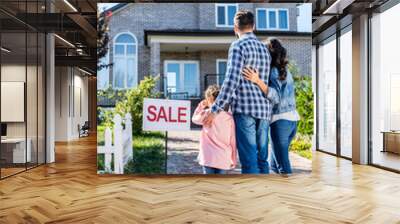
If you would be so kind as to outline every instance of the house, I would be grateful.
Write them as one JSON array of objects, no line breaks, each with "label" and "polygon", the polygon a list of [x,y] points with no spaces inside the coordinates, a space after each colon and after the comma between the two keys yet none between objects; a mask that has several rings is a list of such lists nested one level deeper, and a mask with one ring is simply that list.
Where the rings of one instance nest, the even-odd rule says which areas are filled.
[{"label": "house", "polygon": [[[98,88],[103,89],[109,86],[116,90],[134,88],[144,76],[161,74],[162,80],[159,88],[164,94],[177,98],[199,98],[207,86],[214,83],[222,83],[227,65],[227,59],[229,46],[236,38],[233,31],[233,19],[236,12],[240,9],[248,9],[254,12],[256,19],[256,34],[261,39],[276,37],[282,40],[287,49],[291,61],[297,65],[300,73],[306,75],[311,75],[311,32],[299,31],[297,23],[299,15],[299,10],[295,4],[246,3],[230,4],[206,3],[168,3],[164,4],[144,3],[137,3],[133,4],[119,4],[111,8],[112,16],[109,24],[111,37],[109,55],[103,58],[104,62],[114,63],[112,67],[98,72]],[[308,21],[311,25],[311,15]],[[99,100],[99,106],[103,101]]]}]

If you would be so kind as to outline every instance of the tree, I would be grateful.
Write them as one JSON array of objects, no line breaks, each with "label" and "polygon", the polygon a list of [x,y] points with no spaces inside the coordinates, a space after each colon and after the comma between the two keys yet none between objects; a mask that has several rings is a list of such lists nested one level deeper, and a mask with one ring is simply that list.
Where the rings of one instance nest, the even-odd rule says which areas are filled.
[{"label": "tree", "polygon": [[104,68],[111,66],[111,64],[108,64],[101,62],[101,59],[107,55],[109,48],[109,39],[110,41],[109,34],[109,22],[112,15],[112,11],[107,11],[103,12],[98,12],[98,17],[97,32],[98,30],[97,39],[97,58],[98,56],[97,63],[97,70],[99,71],[103,69]]}]

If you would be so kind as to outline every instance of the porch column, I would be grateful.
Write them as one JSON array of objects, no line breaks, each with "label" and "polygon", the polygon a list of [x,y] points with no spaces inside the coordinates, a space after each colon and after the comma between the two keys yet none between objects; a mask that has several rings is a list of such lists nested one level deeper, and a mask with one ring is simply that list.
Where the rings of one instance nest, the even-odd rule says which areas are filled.
[{"label": "porch column", "polygon": [[150,46],[150,75],[155,76],[160,74],[161,72],[160,68],[161,64],[160,60],[160,43],[158,42],[152,42]]},{"label": "porch column", "polygon": [[353,97],[352,102],[352,162],[359,164],[368,164],[368,15],[363,15],[353,20],[352,29],[352,60],[353,64],[352,69],[353,76],[352,77],[352,93]]}]

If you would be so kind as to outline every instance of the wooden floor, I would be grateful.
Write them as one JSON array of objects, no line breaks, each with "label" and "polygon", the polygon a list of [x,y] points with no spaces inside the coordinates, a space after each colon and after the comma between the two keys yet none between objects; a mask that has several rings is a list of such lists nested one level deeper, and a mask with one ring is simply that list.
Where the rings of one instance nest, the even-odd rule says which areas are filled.
[{"label": "wooden floor", "polygon": [[141,177],[111,176],[104,177],[96,175],[96,138],[87,138],[81,141],[57,145],[57,163],[40,167],[0,181],[0,223],[173,223],[322,223],[400,223],[400,175],[372,167],[352,165],[349,161],[318,153],[314,157],[313,174],[300,174],[287,178],[272,175],[268,176],[231,176],[219,178],[198,176],[192,177]]}]

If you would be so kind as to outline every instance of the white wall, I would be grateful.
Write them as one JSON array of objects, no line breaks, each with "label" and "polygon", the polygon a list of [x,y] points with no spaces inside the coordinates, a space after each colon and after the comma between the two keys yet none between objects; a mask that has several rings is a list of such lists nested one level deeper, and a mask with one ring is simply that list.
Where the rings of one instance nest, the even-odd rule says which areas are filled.
[{"label": "white wall", "polygon": [[[7,65],[2,65],[1,70],[1,76],[2,74],[1,80],[4,81],[18,81],[25,82],[26,69],[25,64],[23,65],[13,64],[9,64]],[[9,122],[11,123],[7,123],[7,136],[10,137],[25,137],[25,122]],[[1,108],[1,110],[7,110],[7,108]]]},{"label": "white wall", "polygon": [[56,67],[56,75],[55,108],[55,124],[56,128],[55,139],[57,141],[68,141],[79,138],[78,125],[83,125],[85,121],[88,121],[88,78],[81,72],[78,69],[70,67]]},{"label": "white wall", "polygon": [[[44,163],[45,138],[44,140],[45,133],[44,100],[44,75],[41,67],[22,64],[14,63],[6,63],[1,66],[1,82],[23,82],[26,86],[26,100],[22,104],[22,108],[14,108],[14,110],[23,110],[17,112],[19,113],[26,114],[26,120],[25,118],[20,122],[5,122],[7,125],[7,137],[12,138],[28,138],[32,154],[32,162]],[[1,109],[3,113],[18,113],[9,107],[2,107]],[[23,88],[19,93],[24,95],[25,91]],[[7,95],[2,95],[2,98],[7,97]]]}]

